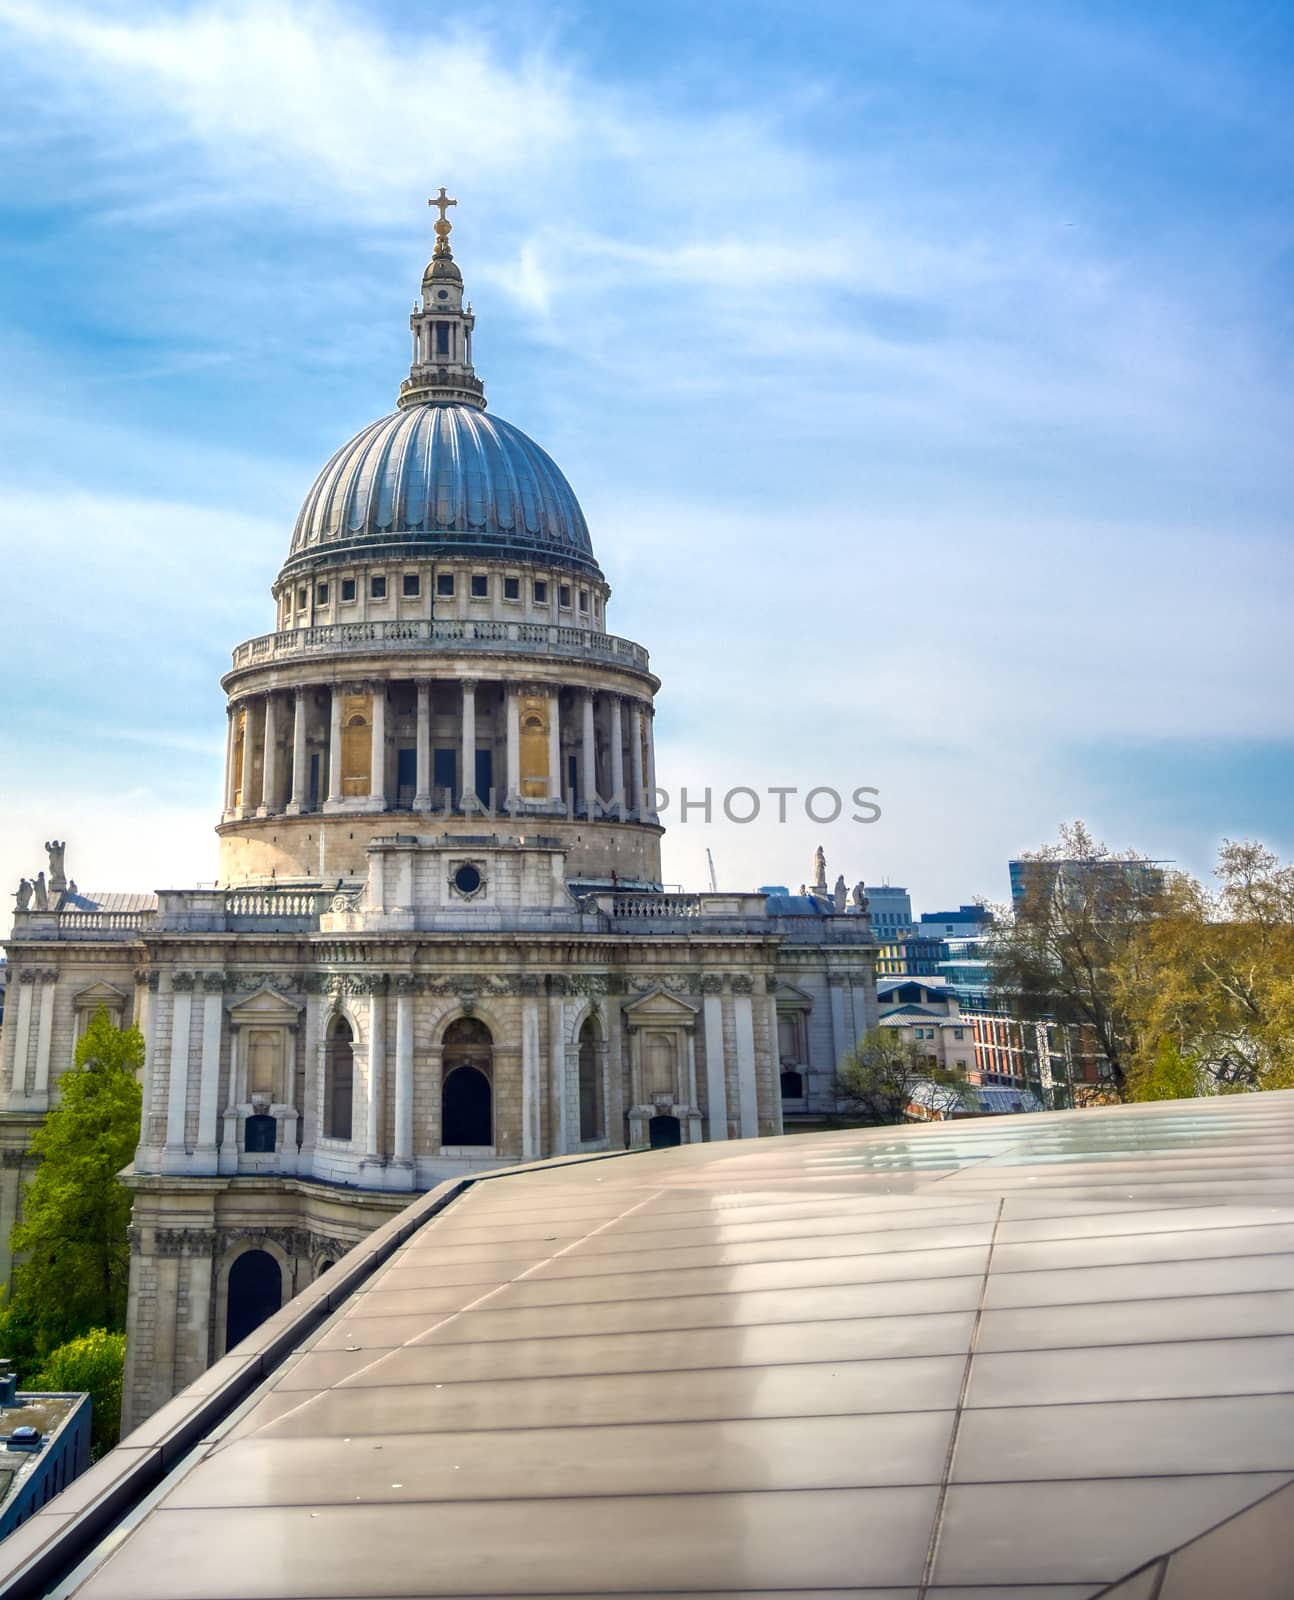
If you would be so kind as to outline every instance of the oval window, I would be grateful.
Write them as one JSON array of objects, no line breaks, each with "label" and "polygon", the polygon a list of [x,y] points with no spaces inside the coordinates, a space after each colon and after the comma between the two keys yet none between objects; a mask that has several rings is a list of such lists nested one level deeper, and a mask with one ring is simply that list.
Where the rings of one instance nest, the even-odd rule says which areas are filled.
[{"label": "oval window", "polygon": [[470,863],[464,863],[457,868],[454,875],[454,885],[462,895],[474,895],[482,886],[482,877],[478,868]]}]

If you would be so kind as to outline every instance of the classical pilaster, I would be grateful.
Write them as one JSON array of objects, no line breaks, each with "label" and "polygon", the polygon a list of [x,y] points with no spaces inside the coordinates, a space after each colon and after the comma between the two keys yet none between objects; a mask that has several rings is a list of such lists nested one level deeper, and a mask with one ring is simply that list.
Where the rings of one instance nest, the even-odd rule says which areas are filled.
[{"label": "classical pilaster", "polygon": [[29,1058],[34,987],[36,974],[31,968],[20,970],[15,976],[17,981],[17,997],[15,1050],[13,1061],[12,1091],[15,1097],[25,1097],[28,1062]]},{"label": "classical pilaster", "polygon": [[595,818],[597,800],[596,749],[593,690],[587,688],[582,691],[582,746],[581,777],[584,814],[591,820]]},{"label": "classical pilaster", "polygon": [[342,709],[343,687],[335,682],[330,688],[330,734],[327,802],[329,806],[339,806],[342,799]]},{"label": "classical pilaster", "polygon": [[220,1056],[223,1018],[223,974],[207,974],[204,983],[198,1124],[194,1169],[215,1174],[217,1166],[216,1138],[218,1110]]},{"label": "classical pilaster", "polygon": [[37,1027],[36,1059],[33,1086],[33,1098],[46,1104],[48,1099],[53,1030],[54,1006],[57,972],[51,969],[40,974],[41,988]]},{"label": "classical pilaster", "polygon": [[261,795],[257,815],[263,817],[278,809],[278,736],[277,721],[278,699],[272,692],[265,696]]},{"label": "classical pilaster", "polygon": [[253,815],[254,809],[251,803],[251,782],[253,773],[254,743],[254,719],[252,702],[246,701],[240,709],[243,720],[243,733],[241,749],[241,765],[238,784],[240,796],[238,811],[240,818]]},{"label": "classical pilaster", "polygon": [[299,815],[305,810],[308,800],[308,781],[307,717],[308,713],[307,689],[300,685],[295,692],[293,735],[292,783],[291,798],[286,808],[287,815]]},{"label": "classical pilaster", "polygon": [[751,980],[739,978],[734,980],[734,993],[732,997],[737,1070],[740,1137],[754,1137],[758,1135],[758,1103],[756,1077],[756,1060]]},{"label": "classical pilaster", "polygon": [[540,1152],[540,1060],[539,996],[531,994],[522,998],[522,1157],[526,1162],[538,1159]]},{"label": "classical pilaster", "polygon": [[783,1133],[783,1125],[778,1017],[775,993],[775,979],[769,976],[766,981],[768,1048],[771,1094],[770,1105],[775,1134]]},{"label": "classical pilaster", "polygon": [[[174,973],[172,980],[172,1025],[167,1104],[166,1143],[162,1158],[183,1158],[185,1150],[185,1134],[191,1021],[194,978],[192,973]],[[243,747],[246,751],[247,741],[245,734]]]},{"label": "classical pilaster", "polygon": [[830,1002],[832,1041],[832,1061],[833,1071],[837,1071],[851,1047],[850,1035],[846,1020],[846,996],[844,975],[828,974]]},{"label": "classical pilaster", "polygon": [[645,810],[652,820],[656,820],[655,794],[656,788],[656,773],[654,743],[654,710],[649,705],[644,712],[645,722],[646,771],[645,776],[646,791]]},{"label": "classical pilaster", "polygon": [[425,812],[431,808],[431,685],[429,680],[422,679],[417,681],[416,744],[416,790],[413,809]]},{"label": "classical pilaster", "polygon": [[461,681],[461,716],[460,803],[463,812],[469,812],[479,805],[476,793],[476,711],[475,692],[477,684],[476,679],[466,678]]},{"label": "classical pilaster", "polygon": [[385,1043],[385,985],[379,983],[369,1000],[369,1060],[366,1138],[366,1161],[375,1162],[381,1160],[381,1122]]},{"label": "classical pilaster", "polygon": [[406,976],[397,979],[396,1016],[394,1139],[394,1161],[399,1166],[409,1168],[412,1183],[413,1149],[413,1094],[414,1006],[413,981]]},{"label": "classical pilaster", "polygon": [[560,993],[550,993],[548,1004],[548,1065],[550,1108],[550,1134],[548,1155],[566,1154],[568,1147],[566,1057],[564,1030],[564,1002]]},{"label": "classical pilaster", "polygon": [[717,980],[713,980],[714,988],[705,992],[703,1000],[703,1015],[707,1092],[707,1127],[710,1140],[725,1140],[728,1136],[728,1122],[725,1061],[723,1035],[722,999],[717,987]]},{"label": "classical pilaster", "polygon": [[387,750],[386,729],[386,715],[387,695],[385,682],[377,682],[371,686],[371,707],[370,802],[372,809],[384,810],[386,805]]},{"label": "classical pilaster", "polygon": [[611,762],[611,801],[615,805],[617,818],[622,821],[626,811],[623,745],[622,698],[616,693],[611,699],[610,713],[611,717],[610,734]]}]

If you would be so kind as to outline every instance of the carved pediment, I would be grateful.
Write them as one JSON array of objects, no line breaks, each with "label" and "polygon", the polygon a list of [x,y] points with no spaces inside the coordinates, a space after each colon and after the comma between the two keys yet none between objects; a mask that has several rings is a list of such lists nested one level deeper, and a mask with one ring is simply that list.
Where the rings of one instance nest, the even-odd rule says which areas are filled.
[{"label": "carved pediment", "polygon": [[694,1023],[700,1009],[699,1005],[665,989],[658,987],[623,1003],[622,1010],[626,1020],[633,1027],[655,1024],[677,1025]]},{"label": "carved pediment", "polygon": [[126,992],[106,982],[101,981],[76,993],[73,997],[74,1008],[78,1010],[96,1010],[100,1004],[110,1011],[125,1009],[127,998]]},{"label": "carved pediment", "polygon": [[257,1023],[296,1023],[303,1008],[266,984],[261,988],[231,1004],[228,1009],[231,1020],[240,1024]]},{"label": "carved pediment", "polygon": [[779,1006],[791,1009],[811,1009],[813,1005],[812,997],[796,986],[779,980],[773,991],[774,999]]}]

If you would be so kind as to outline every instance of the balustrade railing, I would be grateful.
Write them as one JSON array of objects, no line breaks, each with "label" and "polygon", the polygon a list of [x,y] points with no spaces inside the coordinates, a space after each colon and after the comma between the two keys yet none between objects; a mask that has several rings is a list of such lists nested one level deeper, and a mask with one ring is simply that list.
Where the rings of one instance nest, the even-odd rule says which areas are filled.
[{"label": "balustrade railing", "polygon": [[473,648],[596,658],[647,670],[649,661],[647,649],[629,639],[579,628],[552,624],[499,621],[423,620],[333,623],[275,632],[246,641],[233,650],[234,669],[348,649]]},{"label": "balustrade railing", "polygon": [[122,932],[140,929],[148,925],[156,916],[152,910],[128,911],[91,911],[77,910],[58,912],[58,931]]},{"label": "balustrade railing", "polygon": [[229,890],[225,897],[225,912],[228,917],[248,919],[314,919],[327,905],[330,895],[325,891],[313,889],[266,888],[241,888]]},{"label": "balustrade railing", "polygon": [[615,918],[648,919],[696,917],[701,915],[701,900],[699,895],[682,893],[633,893],[613,895],[612,914]]}]

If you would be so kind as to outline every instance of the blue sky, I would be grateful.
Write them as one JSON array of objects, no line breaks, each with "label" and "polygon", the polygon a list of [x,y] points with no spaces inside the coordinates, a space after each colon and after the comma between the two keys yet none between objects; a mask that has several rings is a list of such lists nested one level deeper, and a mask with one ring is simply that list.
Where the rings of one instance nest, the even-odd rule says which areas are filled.
[{"label": "blue sky", "polygon": [[425,5],[223,4],[77,7],[0,1],[0,531],[6,683],[0,741],[0,880],[36,870],[46,836],[68,837],[70,868],[84,886],[149,887],[213,878],[224,724],[218,679],[233,644],[272,625],[269,588],[311,478],[339,443],[389,408],[407,364],[407,314],[431,240],[425,197],[444,181],[459,198],[454,241],[478,315],[476,356],[493,408],[544,443],[576,486],[614,592],[609,626],[650,646],[659,675],[658,766],[664,787],[878,786],[882,821],[817,827],[793,801],[787,825],[688,822],[666,838],[666,877],[699,885],[709,845],[723,886],[801,881],[821,840],[833,875],[910,883],[921,907],[1006,892],[1005,860],[1081,815],[1108,841],[1206,870],[1221,835],[1253,833],[1294,854],[1291,658],[1294,294],[1293,7],[1287,4],[657,4],[484,6],[443,18]]}]

